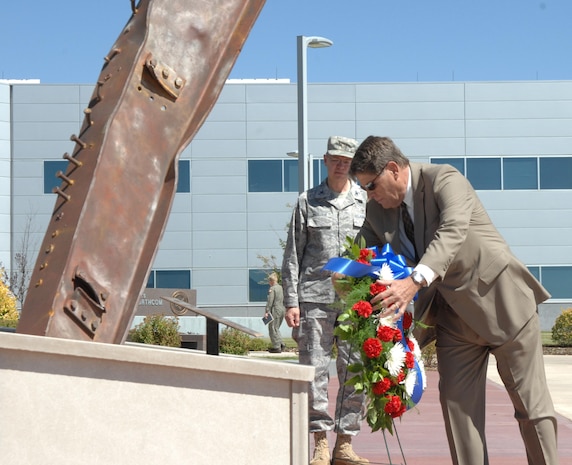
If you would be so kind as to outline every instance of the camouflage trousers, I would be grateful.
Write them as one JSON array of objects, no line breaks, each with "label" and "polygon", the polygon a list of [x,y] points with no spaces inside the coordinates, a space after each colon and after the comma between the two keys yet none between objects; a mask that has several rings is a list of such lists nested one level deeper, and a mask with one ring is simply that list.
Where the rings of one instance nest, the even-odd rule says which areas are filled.
[{"label": "camouflage trousers", "polygon": [[[302,303],[300,307],[300,326],[293,329],[292,335],[298,346],[300,363],[313,366],[315,370],[315,376],[310,385],[308,404],[309,404],[309,433],[332,430],[337,433],[352,435],[358,434],[364,413],[364,401],[365,397],[363,393],[357,394],[353,387],[345,385],[345,381],[353,375],[347,372],[348,359],[351,364],[359,360],[359,352],[354,350],[350,355],[350,347],[346,342],[334,337],[333,333],[336,323],[338,312],[323,304],[309,303]],[[339,382],[334,418],[330,415],[328,407],[328,385],[330,377],[330,369],[333,345],[337,344],[338,352],[336,360],[336,369]]]}]

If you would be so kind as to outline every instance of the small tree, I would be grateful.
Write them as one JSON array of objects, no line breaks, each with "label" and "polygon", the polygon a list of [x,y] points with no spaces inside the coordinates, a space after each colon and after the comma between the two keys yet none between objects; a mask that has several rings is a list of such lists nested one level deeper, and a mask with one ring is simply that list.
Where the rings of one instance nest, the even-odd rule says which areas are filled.
[{"label": "small tree", "polygon": [[556,318],[555,323],[552,329],[552,338],[553,342],[563,346],[572,346],[572,307],[567,309],[563,310],[561,314]]},{"label": "small tree", "polygon": [[8,287],[19,304],[20,308],[23,306],[33,269],[35,257],[30,256],[31,252],[34,248],[35,242],[32,241],[33,235],[32,226],[35,213],[28,213],[23,232],[20,238],[19,248],[14,255],[13,260],[13,266],[9,274],[0,262],[2,276],[0,277]]},{"label": "small tree", "polygon": [[174,317],[170,317],[160,314],[156,314],[145,317],[143,321],[130,332],[130,340],[133,342],[171,347],[180,347],[181,339],[178,330],[178,318]]},{"label": "small tree", "polygon": [[3,267],[0,270],[1,274],[0,281],[0,326],[16,327],[19,316],[15,297],[9,289],[5,280],[6,273]]}]

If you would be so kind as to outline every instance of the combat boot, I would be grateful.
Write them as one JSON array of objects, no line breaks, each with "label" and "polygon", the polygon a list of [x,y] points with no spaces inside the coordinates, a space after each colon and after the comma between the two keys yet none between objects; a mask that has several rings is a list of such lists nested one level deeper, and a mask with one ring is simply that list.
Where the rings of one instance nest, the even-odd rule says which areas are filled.
[{"label": "combat boot", "polygon": [[353,451],[351,443],[351,436],[346,434],[338,434],[333,454],[334,458],[333,465],[365,465],[371,463],[367,459],[360,457]]},{"label": "combat boot", "polygon": [[314,440],[315,444],[314,453],[312,460],[310,461],[310,465],[330,465],[331,460],[328,442],[326,432],[322,431],[323,432],[314,432]]}]

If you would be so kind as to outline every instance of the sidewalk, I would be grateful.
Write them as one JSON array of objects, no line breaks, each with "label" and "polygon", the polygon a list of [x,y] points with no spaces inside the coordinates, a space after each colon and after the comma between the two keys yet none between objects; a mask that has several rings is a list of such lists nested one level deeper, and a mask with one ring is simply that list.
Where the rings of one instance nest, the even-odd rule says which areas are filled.
[{"label": "sidewalk", "polygon": [[[416,408],[404,414],[401,421],[396,424],[397,434],[405,456],[405,462],[400,452],[397,436],[386,435],[392,464],[413,465],[451,465],[451,463],[438,396],[438,373],[434,371],[427,371],[427,388]],[[487,427],[486,431],[490,465],[523,465],[527,463],[525,450],[513,412],[512,405],[504,388],[498,379],[493,358],[487,385]],[[572,355],[547,355],[545,358],[548,381],[557,412],[560,465],[572,465]],[[353,440],[354,448],[361,455],[369,459],[372,464],[389,464],[382,432],[371,433],[368,425],[364,422],[361,433]],[[335,399],[338,387],[337,378],[332,376],[329,388],[329,396],[331,400]],[[330,440],[333,448],[334,437],[331,433]],[[313,451],[312,437],[309,452]]]}]

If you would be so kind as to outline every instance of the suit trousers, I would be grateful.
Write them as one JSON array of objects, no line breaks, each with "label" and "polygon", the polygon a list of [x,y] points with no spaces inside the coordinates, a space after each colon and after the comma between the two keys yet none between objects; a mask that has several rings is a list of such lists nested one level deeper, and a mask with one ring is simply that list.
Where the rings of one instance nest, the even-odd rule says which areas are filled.
[{"label": "suit trousers", "polygon": [[526,450],[529,465],[558,465],[557,446],[557,423],[553,405],[546,381],[538,313],[534,315],[513,339],[499,346],[491,346],[475,332],[446,304],[437,310],[436,343],[438,363],[440,399],[452,460],[455,465],[489,465],[485,433],[485,407],[486,377],[489,355],[493,354],[496,358],[498,371],[512,402]]}]

